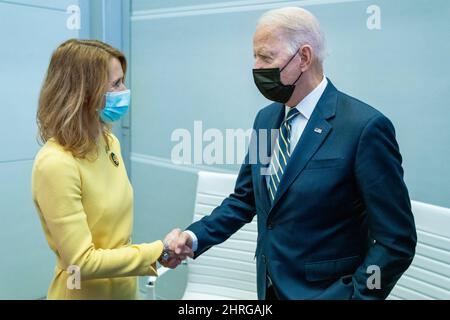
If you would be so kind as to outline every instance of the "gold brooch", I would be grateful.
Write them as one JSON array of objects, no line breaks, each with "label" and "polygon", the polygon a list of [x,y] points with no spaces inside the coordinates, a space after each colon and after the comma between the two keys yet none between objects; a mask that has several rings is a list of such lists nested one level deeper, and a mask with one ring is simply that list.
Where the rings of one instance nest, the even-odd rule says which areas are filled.
[{"label": "gold brooch", "polygon": [[111,152],[110,154],[110,158],[113,163],[116,167],[118,167],[120,163],[117,157],[114,152]]}]

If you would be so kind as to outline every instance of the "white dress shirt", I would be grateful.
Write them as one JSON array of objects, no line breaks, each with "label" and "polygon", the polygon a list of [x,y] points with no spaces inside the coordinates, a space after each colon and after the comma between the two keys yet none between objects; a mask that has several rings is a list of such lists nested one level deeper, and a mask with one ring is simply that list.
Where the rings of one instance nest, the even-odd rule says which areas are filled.
[{"label": "white dress shirt", "polygon": [[[328,83],[327,78],[324,76],[322,80],[317,87],[306,96],[295,108],[301,113],[292,120],[291,125],[290,150],[291,155],[295,148],[312,114],[326,87]],[[290,110],[290,107],[285,106],[285,118]]]},{"label": "white dress shirt", "polygon": [[[295,108],[300,112],[291,122],[290,152],[292,154],[312,114],[326,87],[328,83],[327,79],[324,75],[322,80],[315,89],[308,94],[305,98],[301,100],[299,104]],[[285,118],[287,117],[288,113],[291,108],[285,105]],[[270,175],[266,175],[266,182],[268,186],[270,183]]]},{"label": "white dress shirt", "polygon": [[[291,123],[290,152],[292,154],[312,114],[328,83],[327,79],[324,75],[322,80],[317,87],[308,94],[296,107],[300,113],[293,119]],[[183,231],[187,233],[191,236],[193,242],[192,249],[195,253],[198,247],[198,239],[196,235],[190,230]],[[285,119],[291,107],[285,106]],[[270,175],[266,175],[266,183],[268,184],[270,181]]]}]

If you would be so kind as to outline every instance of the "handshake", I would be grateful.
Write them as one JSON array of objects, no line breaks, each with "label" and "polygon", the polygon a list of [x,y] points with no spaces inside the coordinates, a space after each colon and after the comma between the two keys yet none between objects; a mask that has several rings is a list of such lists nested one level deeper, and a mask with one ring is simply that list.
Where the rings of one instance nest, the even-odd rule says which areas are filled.
[{"label": "handshake", "polygon": [[191,236],[187,232],[183,232],[179,229],[174,229],[166,236],[163,242],[164,244],[164,250],[161,256],[158,261],[162,266],[173,269],[175,268],[183,261],[188,257],[193,258],[194,254],[192,250],[192,240]]}]

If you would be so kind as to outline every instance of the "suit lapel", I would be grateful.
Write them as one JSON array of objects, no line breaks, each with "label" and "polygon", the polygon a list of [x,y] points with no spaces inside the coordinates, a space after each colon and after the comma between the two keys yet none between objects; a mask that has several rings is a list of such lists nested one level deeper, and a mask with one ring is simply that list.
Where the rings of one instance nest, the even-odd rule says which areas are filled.
[{"label": "suit lapel", "polygon": [[337,98],[337,90],[328,79],[329,82],[326,88],[304,130],[299,141],[296,146],[290,159],[282,178],[271,210],[276,206],[278,202],[296,178],[303,170],[306,165],[325,140],[332,129],[331,125],[327,120],[334,117],[335,113]]},{"label": "suit lapel", "polygon": [[[266,141],[259,141],[258,150],[258,160],[257,167],[259,179],[259,183],[257,185],[266,214],[270,211],[271,205],[266,182],[266,177],[265,173],[270,164],[264,162],[270,161],[272,154],[272,148],[273,142],[271,138],[271,134],[272,130],[278,130],[285,115],[285,109],[283,104],[279,104],[279,108],[275,109],[277,110],[271,114],[261,129],[264,129],[266,133],[266,137],[260,136],[260,139],[264,139]],[[266,151],[263,147],[261,150],[261,145],[265,143],[267,147]],[[264,156],[267,155],[266,161],[262,161],[265,159],[261,159],[261,156]]]}]

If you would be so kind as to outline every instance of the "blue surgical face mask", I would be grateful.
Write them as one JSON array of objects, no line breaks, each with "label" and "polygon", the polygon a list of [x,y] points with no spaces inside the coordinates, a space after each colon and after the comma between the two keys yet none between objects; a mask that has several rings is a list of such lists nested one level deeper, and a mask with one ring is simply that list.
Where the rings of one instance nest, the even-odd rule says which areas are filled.
[{"label": "blue surgical face mask", "polygon": [[105,94],[105,104],[104,108],[100,111],[100,115],[101,119],[105,122],[114,122],[119,120],[128,112],[131,98],[131,91],[129,90],[118,92],[109,92]]}]

